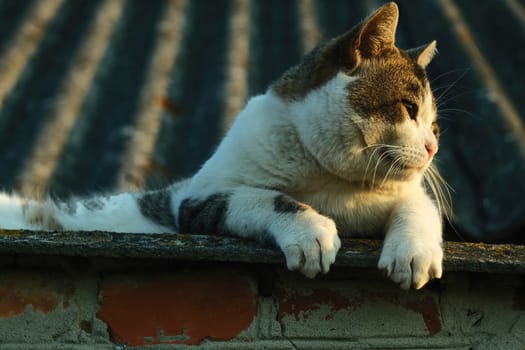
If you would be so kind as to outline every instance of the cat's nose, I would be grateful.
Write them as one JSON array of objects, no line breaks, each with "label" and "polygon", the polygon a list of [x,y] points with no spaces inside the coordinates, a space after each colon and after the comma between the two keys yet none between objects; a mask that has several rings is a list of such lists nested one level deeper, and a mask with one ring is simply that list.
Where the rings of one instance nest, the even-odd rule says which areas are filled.
[{"label": "cat's nose", "polygon": [[431,142],[427,143],[426,142],[425,146],[429,159],[432,159],[435,154],[437,153],[438,147],[437,143]]}]

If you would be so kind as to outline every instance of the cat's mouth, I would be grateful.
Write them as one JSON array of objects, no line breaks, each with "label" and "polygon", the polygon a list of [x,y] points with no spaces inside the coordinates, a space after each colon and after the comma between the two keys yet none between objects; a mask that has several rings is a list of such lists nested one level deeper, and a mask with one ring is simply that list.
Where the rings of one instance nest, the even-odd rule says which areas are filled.
[{"label": "cat's mouth", "polygon": [[406,181],[412,178],[423,174],[431,163],[431,158],[429,158],[425,149],[421,150],[412,146],[404,146],[396,145],[382,144],[375,147],[368,147],[367,162],[364,171],[364,175],[365,181],[371,181],[371,183],[377,183],[379,180],[382,185],[390,180],[401,181]]},{"label": "cat's mouth", "polygon": [[385,150],[379,157],[379,159],[390,172],[398,173],[402,173],[423,172],[427,168],[431,161],[423,152],[420,152],[411,147],[402,147],[394,152],[391,150]]}]

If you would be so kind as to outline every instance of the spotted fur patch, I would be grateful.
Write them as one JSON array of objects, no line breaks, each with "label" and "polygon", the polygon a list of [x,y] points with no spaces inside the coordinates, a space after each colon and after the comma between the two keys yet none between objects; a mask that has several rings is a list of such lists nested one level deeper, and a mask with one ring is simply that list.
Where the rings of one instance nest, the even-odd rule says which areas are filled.
[{"label": "spotted fur patch", "polygon": [[181,233],[204,234],[209,235],[226,234],[225,219],[228,207],[230,195],[229,193],[216,193],[204,199],[196,199],[188,198],[183,200],[179,208],[179,230]]},{"label": "spotted fur patch", "polygon": [[294,214],[308,209],[308,206],[296,201],[290,197],[283,194],[281,194],[274,197],[274,211],[278,213],[287,213]]},{"label": "spotted fur patch", "polygon": [[363,65],[356,73],[358,79],[348,86],[350,105],[362,118],[380,120],[392,123],[399,123],[405,121],[407,116],[403,106],[403,101],[409,101],[418,106],[424,98],[426,91],[427,79],[424,70],[409,58],[407,54],[398,49],[392,49],[390,53],[384,54],[382,60],[375,60]]},{"label": "spotted fur patch", "polygon": [[176,222],[171,206],[171,192],[167,189],[155,191],[147,192],[139,198],[138,202],[141,213],[146,217],[156,223],[164,226],[176,228]]}]

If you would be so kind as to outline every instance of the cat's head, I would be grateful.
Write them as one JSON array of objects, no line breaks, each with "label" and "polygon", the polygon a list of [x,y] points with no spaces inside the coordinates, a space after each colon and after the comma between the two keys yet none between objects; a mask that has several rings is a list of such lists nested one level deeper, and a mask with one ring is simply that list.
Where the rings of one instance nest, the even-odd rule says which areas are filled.
[{"label": "cat's head", "polygon": [[436,42],[411,50],[401,50],[395,46],[395,35],[398,19],[398,6],[390,2],[379,9],[348,32],[319,46],[306,56],[303,62],[289,70],[271,86],[271,91],[292,106],[296,119],[296,124],[305,145],[324,167],[336,174],[347,179],[382,182],[386,178],[390,180],[405,180],[424,175],[438,149],[439,130],[436,121],[436,105],[425,70],[436,52]]}]

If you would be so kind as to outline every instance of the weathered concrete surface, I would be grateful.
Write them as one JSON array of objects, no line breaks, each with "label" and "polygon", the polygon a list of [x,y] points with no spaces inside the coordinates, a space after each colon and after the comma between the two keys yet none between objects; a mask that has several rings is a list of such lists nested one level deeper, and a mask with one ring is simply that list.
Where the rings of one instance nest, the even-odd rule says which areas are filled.
[{"label": "weathered concrete surface", "polygon": [[[44,232],[0,229],[0,253],[9,254],[32,254],[99,257],[162,259],[192,261],[215,261],[284,264],[284,256],[277,248],[269,245],[264,246],[253,241],[231,237],[181,234],[132,234],[105,232]],[[456,242],[445,242],[445,270],[496,273],[525,273],[525,246],[513,244],[491,244]],[[381,250],[382,240],[344,239],[342,247],[338,255],[335,265],[345,267],[375,267]]]},{"label": "weathered concrete surface", "polygon": [[62,343],[81,344],[108,344],[108,334],[105,325],[94,317],[98,307],[98,278],[96,274],[86,274],[79,270],[75,271],[67,271],[53,270],[37,271],[3,268],[0,275],[0,349],[5,344],[13,343],[32,344],[58,344]]},{"label": "weathered concrete surface", "polygon": [[274,247],[257,245],[253,242],[229,237],[194,235],[142,235],[99,232],[52,232],[0,231],[0,349],[117,349],[127,347],[142,349],[200,348],[205,349],[396,349],[525,349],[525,246],[495,245],[449,242],[445,243],[445,277],[420,291],[402,291],[377,271],[376,264],[381,248],[381,241],[345,240],[335,267],[328,275],[310,281],[296,273],[285,271],[282,254]]},{"label": "weathered concrete surface", "polygon": [[137,260],[69,257],[47,257],[35,255],[2,259],[0,277],[0,349],[180,349],[471,349],[475,350],[496,349],[524,350],[525,346],[525,277],[521,274],[492,274],[448,271],[442,281],[435,281],[420,291],[403,291],[372,269],[339,267],[325,276],[311,280],[272,264],[254,264],[215,262],[180,262],[144,259]]}]

